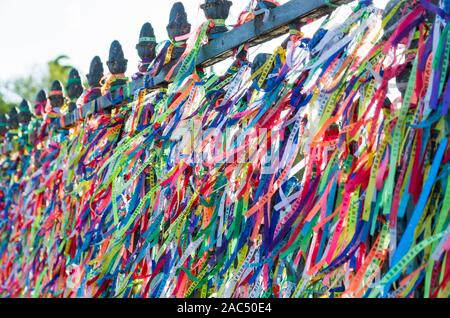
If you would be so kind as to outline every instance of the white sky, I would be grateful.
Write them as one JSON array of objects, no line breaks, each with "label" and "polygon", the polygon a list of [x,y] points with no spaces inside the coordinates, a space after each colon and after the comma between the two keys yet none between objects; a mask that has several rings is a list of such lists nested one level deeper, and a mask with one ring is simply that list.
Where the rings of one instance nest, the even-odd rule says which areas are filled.
[{"label": "white sky", "polygon": [[[152,23],[158,42],[167,39],[166,28],[171,7],[177,0],[78,0],[74,1],[48,0],[0,0],[0,82],[38,71],[45,67],[46,62],[62,54],[68,55],[70,59],[70,64],[76,67],[83,74],[87,73],[91,59],[98,54],[104,63],[108,56],[108,52],[111,42],[116,39],[121,42],[126,57],[129,61],[128,68],[128,74],[132,74],[137,68],[138,58],[135,47],[142,24],[146,22]],[[205,0],[182,0],[188,14],[188,18],[193,27],[201,23],[205,18],[199,6]],[[239,14],[249,2],[249,0],[233,0],[233,5],[227,24],[234,24]],[[380,3],[388,0],[375,0]],[[282,5],[288,0],[281,0]]]},{"label": "white sky", "polygon": [[[116,39],[121,42],[126,57],[129,61],[128,72],[132,72],[137,68],[138,58],[135,47],[142,24],[146,22],[152,23],[158,42],[167,39],[166,26],[168,22],[170,10],[175,0],[82,0],[72,1],[50,0],[0,0],[0,41],[1,45],[0,54],[0,81],[28,74],[42,66],[48,61],[61,54],[66,54],[71,58],[70,63],[76,67],[84,74],[88,71],[90,61],[95,55],[99,55],[104,63],[107,59],[109,47],[112,41]],[[205,20],[203,11],[199,10],[199,6],[204,0],[182,0],[188,14],[188,19],[193,26]],[[231,24],[235,23],[239,14],[247,6],[248,0],[233,0],[232,12],[226,23]]]}]

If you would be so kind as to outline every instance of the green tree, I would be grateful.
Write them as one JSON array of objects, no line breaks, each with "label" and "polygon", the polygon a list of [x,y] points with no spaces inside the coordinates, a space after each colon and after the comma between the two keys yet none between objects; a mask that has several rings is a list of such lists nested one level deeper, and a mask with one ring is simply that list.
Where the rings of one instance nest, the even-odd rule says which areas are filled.
[{"label": "green tree", "polygon": [[49,61],[47,65],[48,67],[48,73],[44,78],[44,82],[48,85],[45,87],[49,87],[54,80],[58,80],[62,82],[63,84],[67,80],[70,70],[73,67],[63,62],[67,62],[68,59],[69,61],[69,57],[65,55],[60,55],[55,59],[51,61]]},{"label": "green tree", "polygon": [[[48,62],[44,74],[31,74],[27,76],[14,79],[7,82],[2,85],[1,86],[8,91],[13,93],[19,97],[24,98],[30,101],[34,100],[36,95],[39,90],[44,89],[48,90],[55,79],[65,83],[68,77],[70,70],[73,67],[66,63],[69,59],[69,57],[65,55],[61,55],[56,58]],[[1,109],[8,107],[7,106],[0,104]],[[0,99],[0,102],[3,101],[8,105],[8,101],[4,101],[4,99]]]},{"label": "green tree", "polygon": [[2,93],[0,91],[0,114],[4,114],[8,113],[10,109],[13,105],[12,103],[7,102],[4,98]]}]

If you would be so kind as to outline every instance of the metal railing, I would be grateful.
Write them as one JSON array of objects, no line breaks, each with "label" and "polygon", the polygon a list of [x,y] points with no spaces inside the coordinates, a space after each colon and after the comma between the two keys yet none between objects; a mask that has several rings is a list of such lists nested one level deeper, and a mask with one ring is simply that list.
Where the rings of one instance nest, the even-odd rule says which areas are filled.
[{"label": "metal railing", "polygon": [[[306,23],[312,19],[317,19],[332,12],[337,6],[352,2],[354,0],[291,0],[285,4],[273,9],[269,11],[268,17],[264,18],[264,13],[258,14],[254,20],[241,25],[213,40],[201,48],[197,60],[197,66],[211,66],[232,56],[234,49],[244,44],[248,44],[252,47],[271,40],[289,32],[289,24],[295,21]],[[66,115],[63,121],[64,127],[68,127],[88,116],[95,114],[96,111],[108,109],[123,102],[132,98],[137,90],[156,88],[171,81],[166,79],[168,72],[174,65],[169,65],[154,77],[147,75],[140,79],[126,84],[122,88],[122,95],[114,98],[108,93],[101,97],[82,106],[81,110],[77,110]]]}]

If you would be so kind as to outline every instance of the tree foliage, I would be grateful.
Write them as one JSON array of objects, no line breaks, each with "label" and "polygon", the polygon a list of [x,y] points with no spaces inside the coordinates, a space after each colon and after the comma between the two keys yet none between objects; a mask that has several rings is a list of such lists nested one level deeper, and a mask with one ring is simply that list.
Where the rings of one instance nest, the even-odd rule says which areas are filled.
[{"label": "tree foliage", "polygon": [[63,62],[69,61],[69,57],[65,55],[60,55],[62,56],[59,56],[55,59],[48,62],[47,67],[48,65],[48,73],[44,79],[44,82],[48,85],[45,87],[49,87],[54,80],[58,80],[64,83],[67,79],[71,68],[73,67]]},{"label": "tree foliage", "polygon": [[0,91],[0,114],[5,114],[9,112],[10,107],[14,106],[13,105],[13,104],[6,101],[2,93]]}]

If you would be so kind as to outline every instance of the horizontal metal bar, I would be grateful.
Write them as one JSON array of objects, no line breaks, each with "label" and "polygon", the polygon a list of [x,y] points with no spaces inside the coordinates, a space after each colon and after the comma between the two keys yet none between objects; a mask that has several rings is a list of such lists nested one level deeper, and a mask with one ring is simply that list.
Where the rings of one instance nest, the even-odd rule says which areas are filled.
[{"label": "horizontal metal bar", "polygon": [[[258,15],[255,19],[236,28],[213,41],[208,45],[204,46],[200,51],[198,59],[198,64],[205,66],[209,66],[227,58],[232,55],[232,50],[245,43],[252,47],[271,40],[288,32],[290,23],[299,20],[306,24],[309,19],[314,18],[318,18],[331,12],[334,8],[327,4],[325,0],[293,0],[281,6],[271,10],[269,15],[267,21],[263,21],[265,15]],[[354,0],[341,0],[332,2],[337,4],[336,5],[348,3]]]},{"label": "horizontal metal bar", "polygon": [[[315,19],[330,13],[334,9],[334,5],[341,5],[354,1],[352,0],[338,0],[334,1],[318,0],[291,0],[285,4],[271,10],[266,22],[263,15],[258,15],[255,19],[240,26],[224,34],[219,38],[212,41],[200,49],[197,64],[204,67],[212,65],[232,56],[233,50],[243,44],[248,43],[251,47],[270,40],[288,32],[290,23],[300,20],[306,24],[308,20]],[[109,93],[83,106],[82,107],[81,116],[78,114],[67,114],[64,120],[64,126],[69,127],[88,115],[93,114],[96,109],[107,109],[129,99],[133,96],[135,91],[144,88],[156,88],[166,83],[166,76],[171,67],[166,67],[154,78],[144,78],[127,84],[123,86],[123,96],[115,100]]]}]

